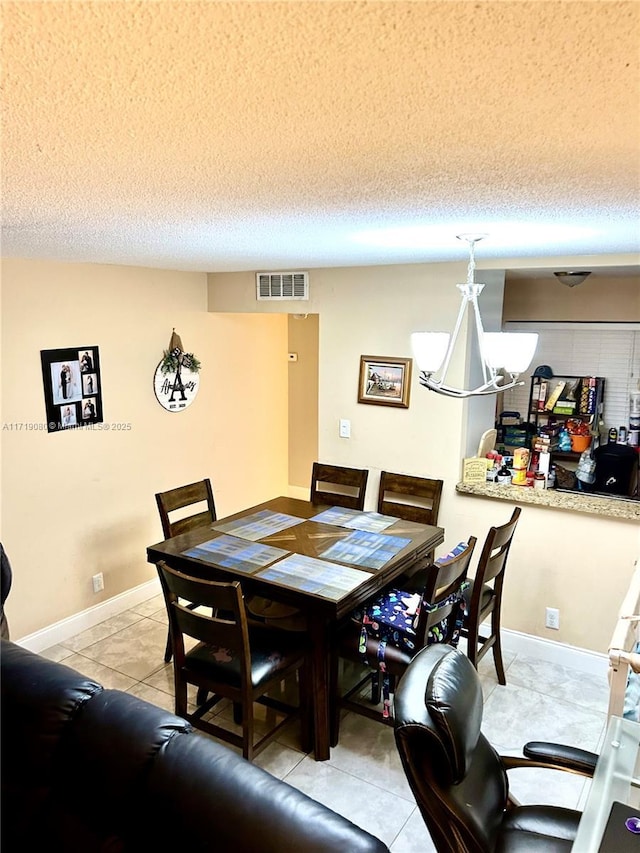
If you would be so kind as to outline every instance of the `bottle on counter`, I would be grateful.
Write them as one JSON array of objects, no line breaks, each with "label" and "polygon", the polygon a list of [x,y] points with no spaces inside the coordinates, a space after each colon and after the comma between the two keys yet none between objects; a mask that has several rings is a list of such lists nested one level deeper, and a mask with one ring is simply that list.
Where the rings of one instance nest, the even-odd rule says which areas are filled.
[{"label": "bottle on counter", "polygon": [[551,489],[555,488],[556,482],[556,466],[552,465],[549,471],[547,479],[547,489]]},{"label": "bottle on counter", "polygon": [[496,480],[498,484],[506,485],[510,485],[512,481],[512,473],[511,471],[504,462],[502,466],[498,471]]}]

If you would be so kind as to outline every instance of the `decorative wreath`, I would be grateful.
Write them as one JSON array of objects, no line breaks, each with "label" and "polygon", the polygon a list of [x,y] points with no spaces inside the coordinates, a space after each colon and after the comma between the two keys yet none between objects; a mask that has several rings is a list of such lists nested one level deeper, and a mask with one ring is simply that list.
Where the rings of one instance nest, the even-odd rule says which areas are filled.
[{"label": "decorative wreath", "polygon": [[195,373],[199,372],[201,367],[201,363],[193,353],[185,353],[178,346],[173,349],[163,351],[163,357],[160,366],[161,372],[165,374],[177,372],[181,367],[185,368]]}]

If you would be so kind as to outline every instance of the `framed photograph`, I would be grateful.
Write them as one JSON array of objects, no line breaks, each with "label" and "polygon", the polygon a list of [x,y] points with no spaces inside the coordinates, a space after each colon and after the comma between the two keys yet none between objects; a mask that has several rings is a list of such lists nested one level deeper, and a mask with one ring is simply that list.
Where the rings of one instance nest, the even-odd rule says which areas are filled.
[{"label": "framed photograph", "polygon": [[412,359],[408,358],[378,357],[361,355],[358,398],[358,403],[367,403],[405,408],[409,407]]},{"label": "framed photograph", "polygon": [[88,347],[73,347],[41,351],[41,359],[48,432],[54,432],[95,423],[103,422],[99,353],[97,345]]}]

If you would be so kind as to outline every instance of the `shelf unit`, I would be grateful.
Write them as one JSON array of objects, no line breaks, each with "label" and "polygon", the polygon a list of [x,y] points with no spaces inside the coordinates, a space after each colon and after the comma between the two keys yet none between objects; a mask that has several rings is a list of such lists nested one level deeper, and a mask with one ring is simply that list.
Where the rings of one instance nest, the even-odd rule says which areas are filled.
[{"label": "shelf unit", "polygon": [[[550,378],[536,376],[532,377],[528,405],[528,420],[535,428],[536,435],[548,429],[556,434],[569,419],[580,420],[588,424],[593,437],[598,436],[598,425],[603,411],[605,387],[605,379],[601,377],[588,377],[569,375],[555,375]],[[552,446],[552,456],[568,459],[578,459],[581,452],[565,451]]]}]

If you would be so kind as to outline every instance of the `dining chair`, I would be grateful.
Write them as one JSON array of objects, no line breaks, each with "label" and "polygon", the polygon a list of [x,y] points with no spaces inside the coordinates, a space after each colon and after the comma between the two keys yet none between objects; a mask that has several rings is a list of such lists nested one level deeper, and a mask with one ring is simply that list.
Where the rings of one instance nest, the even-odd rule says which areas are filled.
[{"label": "dining chair", "polygon": [[482,733],[483,695],[481,681],[475,669],[461,651],[447,646],[431,646],[422,649],[411,661],[394,697],[394,730],[396,744],[406,777],[438,853],[488,853],[499,850],[522,853],[571,851],[581,815],[580,811],[548,805],[520,805],[510,792],[507,772],[527,767],[560,770],[588,777],[593,776],[598,755],[575,747],[543,742],[530,742],[523,747],[523,756],[500,756]]},{"label": "dining chair", "polygon": [[[379,599],[352,614],[352,618],[344,622],[338,631],[331,666],[332,720],[332,743],[338,743],[341,709],[346,709],[391,725],[392,721],[387,713],[389,706],[386,694],[382,714],[379,708],[352,699],[371,677],[372,670],[393,682],[388,688],[392,692],[395,684],[402,676],[414,655],[425,645],[433,643],[456,643],[464,609],[462,590],[466,580],[468,568],[476,542],[475,537],[470,537],[468,542],[464,542],[429,567],[423,592],[411,594],[400,590],[387,590]],[[341,659],[365,665],[369,668],[366,674],[343,694],[340,694],[339,673]],[[379,698],[379,691],[372,701],[377,705]]]},{"label": "dining chair", "polygon": [[[203,525],[211,523],[216,520],[216,511],[211,483],[209,478],[156,494],[156,500],[165,539],[169,539]],[[171,661],[172,651],[171,638],[168,632],[164,659],[167,664]],[[197,505],[197,510],[188,515],[181,511],[188,507],[193,507]],[[206,501],[206,509],[202,508]],[[177,511],[178,517],[173,516]]]},{"label": "dining chair", "polygon": [[[195,578],[175,570],[162,561],[157,565],[168,614],[172,642],[175,697],[175,713],[187,720],[196,728],[241,748],[245,758],[251,760],[271,742],[285,724],[298,715],[302,721],[302,747],[305,752],[310,750],[310,723],[306,667],[309,651],[302,635],[248,623],[240,582],[218,582]],[[234,702],[234,720],[242,725],[242,734],[238,734],[204,717],[225,697]],[[255,743],[254,702],[258,702],[280,713],[284,717]],[[298,674],[299,705],[295,707],[276,698],[284,681]],[[191,711],[187,697],[188,684],[197,687],[196,707]],[[240,709],[241,719],[237,718],[235,709]]]},{"label": "dining chair", "polygon": [[[521,507],[515,507],[509,521],[500,527],[491,527],[487,535],[474,577],[464,592],[466,608],[461,635],[467,639],[467,654],[471,663],[477,669],[478,663],[489,650],[493,650],[494,663],[499,683],[504,686],[506,682],[502,655],[500,629],[501,609],[505,572],[510,549],[521,512]],[[482,624],[490,616],[489,629],[481,628]]]},{"label": "dining chair", "polygon": [[330,465],[314,462],[312,472],[310,499],[313,504],[323,504],[348,508],[359,510],[363,510],[368,476],[368,470]]},{"label": "dining chair", "polygon": [[[433,526],[437,525],[440,504],[444,480],[419,477],[411,475],[381,471],[378,496],[378,513]],[[423,567],[428,566],[434,561],[435,554],[432,550],[421,562],[417,563],[405,572],[404,578],[408,579]]]},{"label": "dining chair", "polygon": [[[212,487],[209,478],[156,494],[156,500],[160,516],[163,532],[166,540],[170,538],[216,520],[216,513]],[[197,511],[187,515],[183,513],[171,520],[170,515],[186,507],[190,507],[206,502],[206,508],[199,507]]]}]

